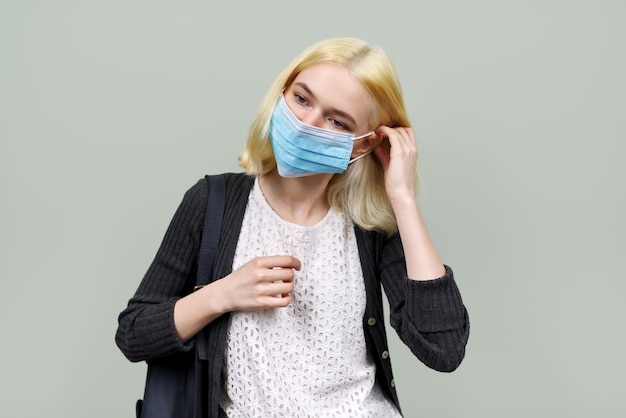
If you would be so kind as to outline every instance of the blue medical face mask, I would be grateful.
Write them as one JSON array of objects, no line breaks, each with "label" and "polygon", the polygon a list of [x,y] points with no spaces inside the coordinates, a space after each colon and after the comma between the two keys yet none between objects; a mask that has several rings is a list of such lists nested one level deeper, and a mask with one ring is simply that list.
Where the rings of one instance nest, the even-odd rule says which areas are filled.
[{"label": "blue medical face mask", "polygon": [[351,134],[320,128],[305,124],[298,119],[290,110],[282,93],[271,118],[269,134],[277,164],[279,174],[284,177],[297,177],[323,173],[342,173],[347,169],[348,164],[368,154],[366,153],[354,159],[350,160],[353,148],[353,142],[358,139],[370,136],[374,131],[358,137]]}]

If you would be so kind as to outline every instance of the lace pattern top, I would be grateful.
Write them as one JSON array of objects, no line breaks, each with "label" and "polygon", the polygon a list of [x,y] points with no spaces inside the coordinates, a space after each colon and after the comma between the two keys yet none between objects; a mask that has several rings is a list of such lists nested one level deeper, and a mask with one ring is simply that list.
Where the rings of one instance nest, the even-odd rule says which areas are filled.
[{"label": "lace pattern top", "polygon": [[331,209],[317,225],[305,227],[286,222],[273,211],[263,196],[257,180],[251,192],[233,262],[233,270],[238,268],[256,256],[275,255],[293,255],[302,262],[301,271],[296,271],[292,301],[288,307],[254,312],[233,312],[225,350],[221,404],[228,417],[399,417],[401,416],[375,383],[375,363],[368,357],[362,324],[366,301],[365,290],[353,224],[347,216]]}]

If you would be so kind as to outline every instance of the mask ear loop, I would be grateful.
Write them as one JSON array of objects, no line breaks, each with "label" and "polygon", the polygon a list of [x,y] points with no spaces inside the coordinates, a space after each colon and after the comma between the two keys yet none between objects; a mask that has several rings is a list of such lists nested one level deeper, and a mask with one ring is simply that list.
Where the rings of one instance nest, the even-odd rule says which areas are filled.
[{"label": "mask ear loop", "polygon": [[351,164],[356,161],[366,156],[372,152],[372,150],[369,150],[361,155],[350,160],[349,160],[348,164]]},{"label": "mask ear loop", "polygon": [[375,131],[371,131],[363,135],[353,138],[353,142],[354,141],[371,136],[373,134],[375,134]]},{"label": "mask ear loop", "polygon": [[[372,149],[368,151],[359,156],[349,160],[348,164],[350,164],[366,156],[372,152],[374,150]],[[375,131],[371,131],[371,132],[365,134],[354,138],[353,141],[359,140],[360,139],[365,138],[372,135],[373,134],[375,134]]]}]

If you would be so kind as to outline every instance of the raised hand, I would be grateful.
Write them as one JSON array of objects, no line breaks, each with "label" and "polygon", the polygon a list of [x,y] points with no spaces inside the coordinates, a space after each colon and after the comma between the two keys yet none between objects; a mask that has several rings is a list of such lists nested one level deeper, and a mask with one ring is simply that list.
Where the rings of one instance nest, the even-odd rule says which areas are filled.
[{"label": "raised hand", "polygon": [[393,205],[396,199],[408,197],[415,200],[415,190],[416,168],[418,153],[415,136],[414,132],[412,128],[391,128],[386,126],[382,126],[376,129],[376,134],[383,137],[387,138],[390,146],[389,152],[382,144],[372,150],[381,163],[383,167],[385,175],[385,185],[387,193]]}]

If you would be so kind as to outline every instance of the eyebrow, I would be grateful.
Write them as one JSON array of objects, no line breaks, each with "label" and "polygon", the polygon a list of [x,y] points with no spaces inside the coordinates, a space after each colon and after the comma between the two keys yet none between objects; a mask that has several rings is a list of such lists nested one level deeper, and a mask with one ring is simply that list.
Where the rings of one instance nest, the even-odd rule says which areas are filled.
[{"label": "eyebrow", "polygon": [[[355,119],[349,114],[341,110],[335,108],[331,108],[333,109],[330,109],[332,113],[337,114],[337,115],[346,119],[350,122],[355,126],[357,125]],[[297,82],[293,84],[296,85],[300,87],[304,90],[314,99],[316,98],[315,94],[311,91],[307,84],[302,82]]]}]

